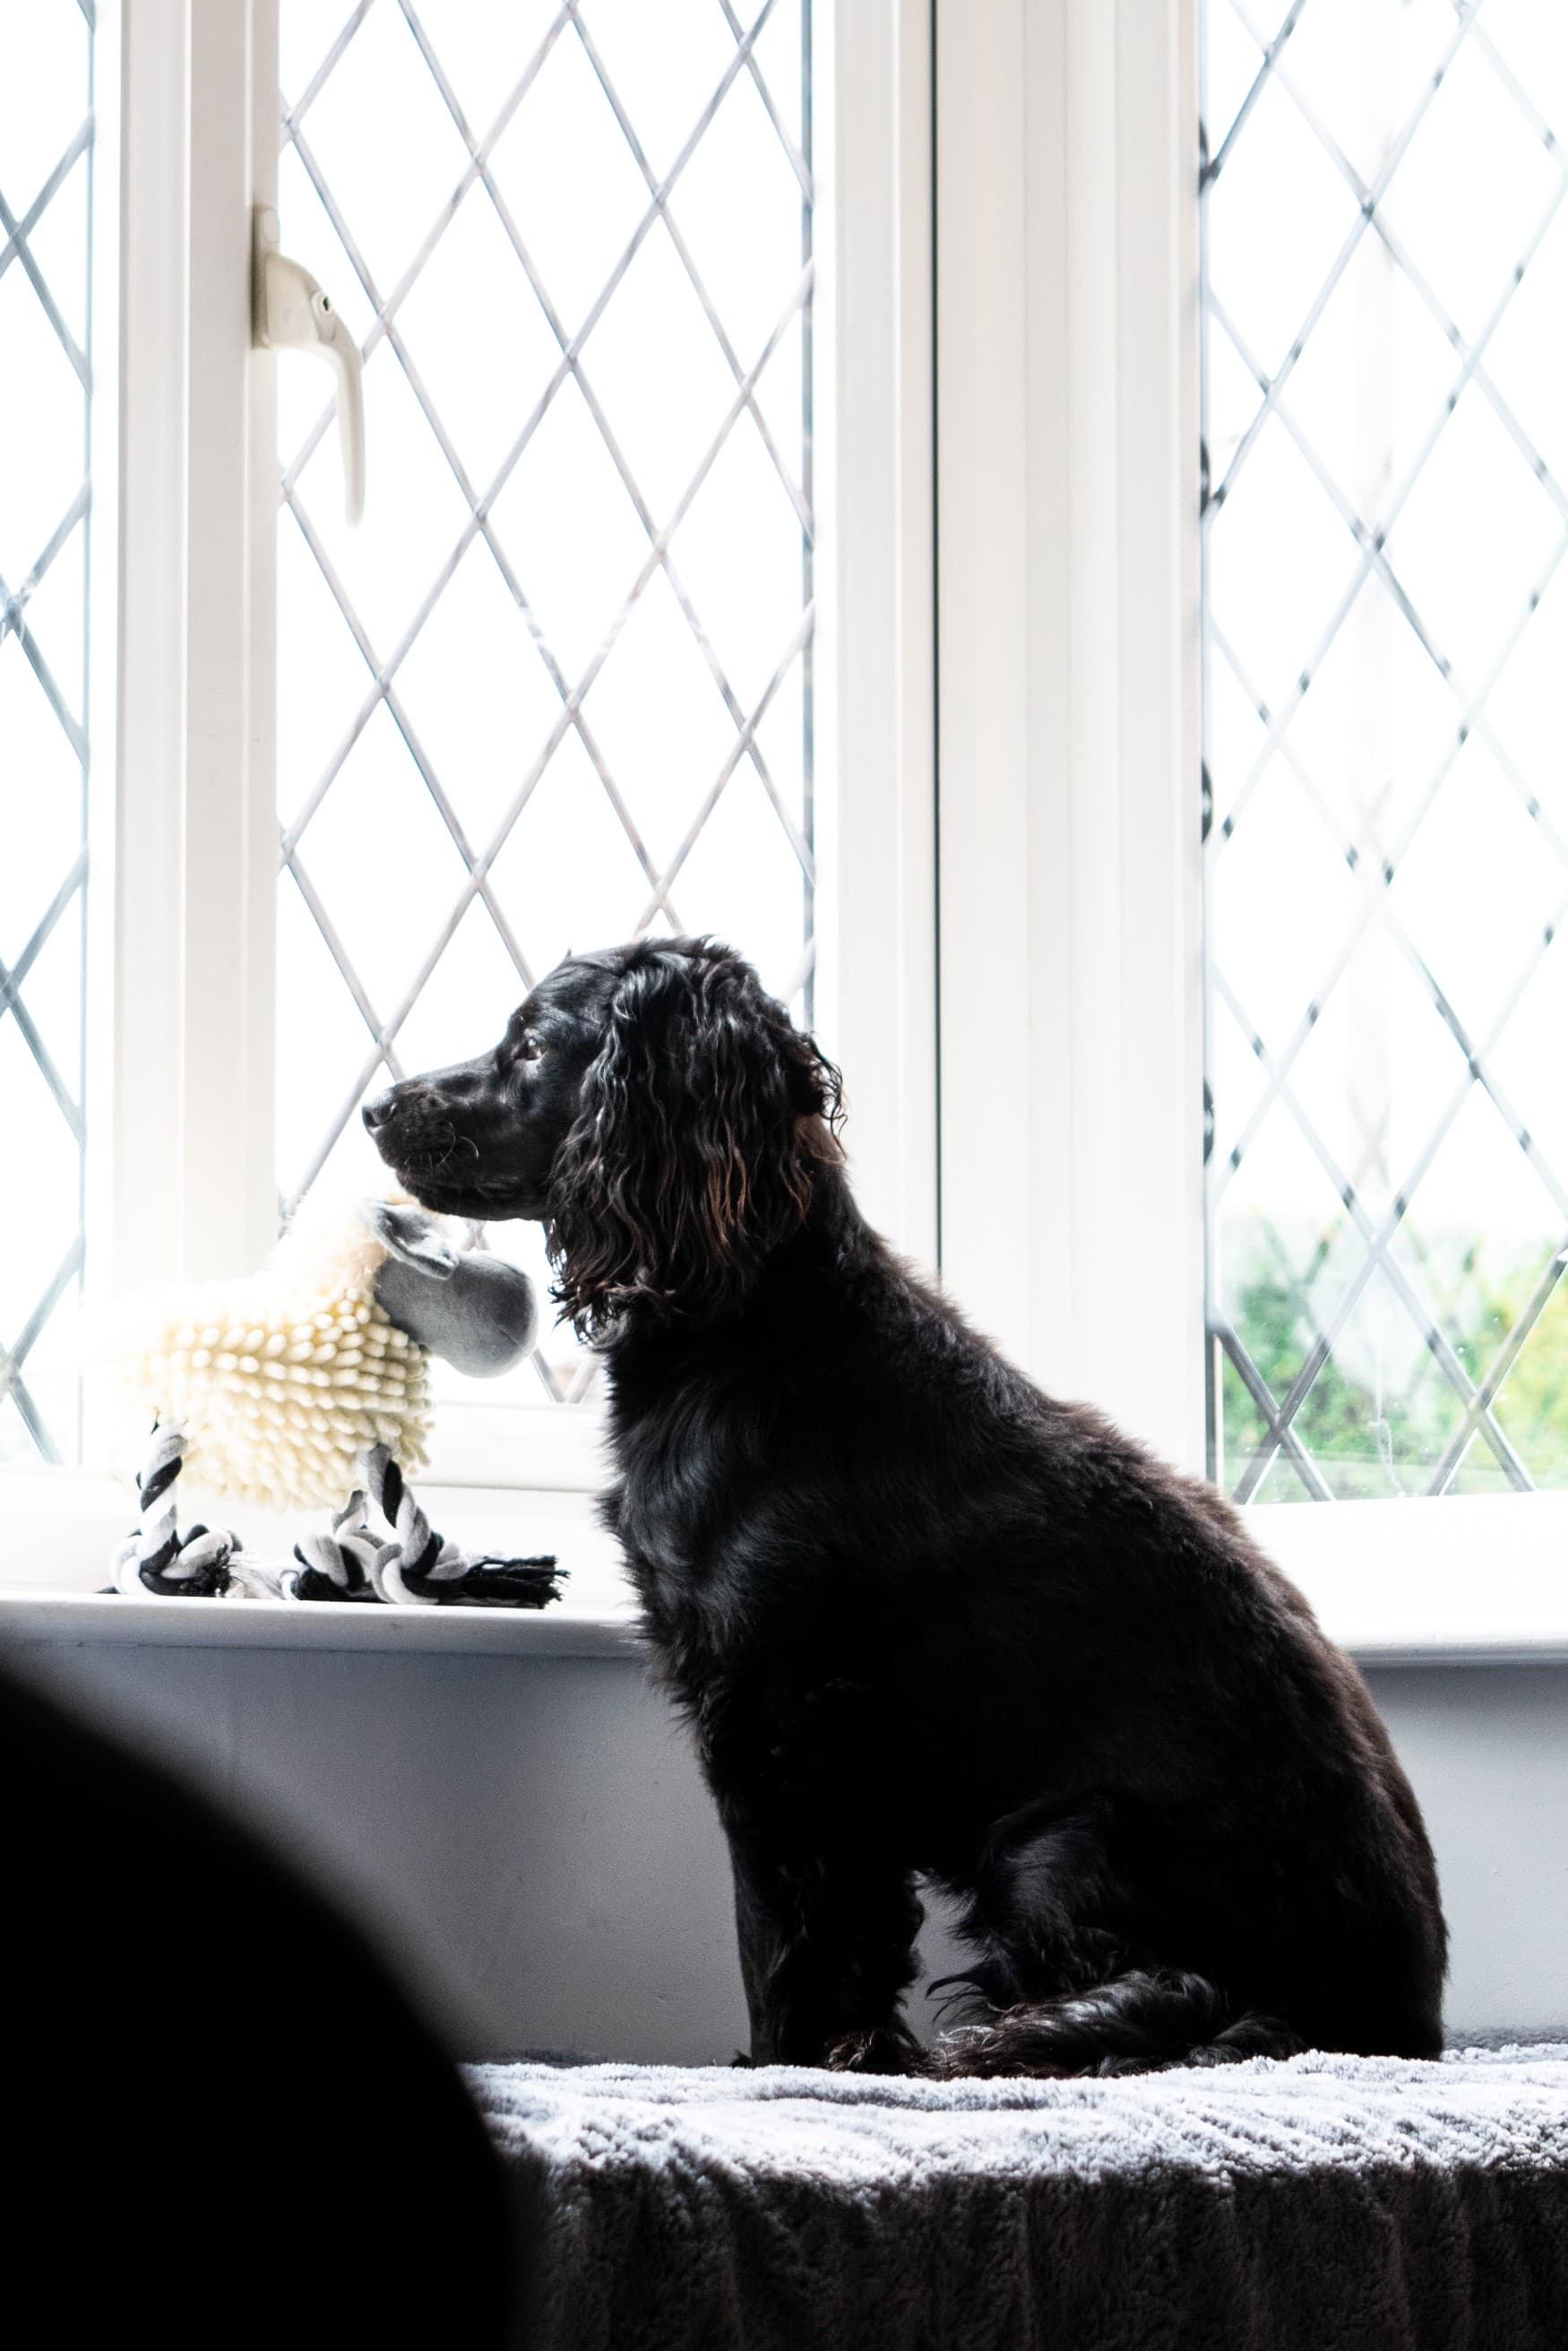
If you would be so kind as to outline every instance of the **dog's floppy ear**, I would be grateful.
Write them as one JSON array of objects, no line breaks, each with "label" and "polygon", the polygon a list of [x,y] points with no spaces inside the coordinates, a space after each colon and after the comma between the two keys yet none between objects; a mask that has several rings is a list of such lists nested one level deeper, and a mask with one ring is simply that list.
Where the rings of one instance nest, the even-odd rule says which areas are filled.
[{"label": "dog's floppy ear", "polygon": [[711,1320],[738,1306],[764,1258],[799,1228],[810,1203],[813,1165],[837,1155],[831,1126],[837,1104],[837,1075],[737,955],[707,943],[682,941],[642,952],[618,980],[601,1050],[584,1079],[581,1111],[550,1171],[549,1248],[558,1268],[557,1296],[580,1332],[598,1331],[633,1303],[661,1313]]}]

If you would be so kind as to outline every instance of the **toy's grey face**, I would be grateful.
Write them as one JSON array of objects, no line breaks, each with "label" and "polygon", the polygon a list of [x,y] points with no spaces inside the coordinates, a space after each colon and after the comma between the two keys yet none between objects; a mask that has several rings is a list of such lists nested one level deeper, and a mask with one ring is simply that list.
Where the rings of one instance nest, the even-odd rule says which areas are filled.
[{"label": "toy's grey face", "polygon": [[619,961],[609,956],[567,961],[548,976],[511,1017],[499,1045],[476,1060],[402,1081],[363,1107],[362,1119],[382,1155],[406,1190],[433,1211],[482,1220],[545,1217],[551,1163],[580,1108],[583,1080],[602,1042],[605,1019],[619,976]]},{"label": "toy's grey face", "polygon": [[376,1200],[363,1205],[364,1220],[390,1251],[376,1280],[376,1298],[393,1323],[423,1346],[470,1376],[493,1376],[511,1367],[534,1342],[538,1319],[533,1286],[520,1270],[486,1252],[455,1250],[423,1211]]}]

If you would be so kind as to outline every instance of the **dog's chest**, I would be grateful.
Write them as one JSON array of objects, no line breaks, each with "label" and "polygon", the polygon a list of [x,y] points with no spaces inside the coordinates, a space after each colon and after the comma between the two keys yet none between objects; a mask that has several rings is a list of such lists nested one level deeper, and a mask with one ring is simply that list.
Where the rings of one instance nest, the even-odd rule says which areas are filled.
[{"label": "dog's chest", "polygon": [[646,1635],[667,1658],[710,1654],[720,1643],[726,1579],[714,1513],[692,1506],[674,1485],[644,1475],[621,1480],[607,1500],[607,1511],[622,1545],[629,1573],[642,1603]]},{"label": "dog's chest", "polygon": [[621,1474],[604,1500],[604,1516],[619,1538],[643,1612],[644,1628],[670,1678],[684,1686],[705,1680],[721,1665],[743,1635],[748,1576],[747,1466],[725,1431],[685,1415],[637,1433],[636,1441],[617,1446]]}]

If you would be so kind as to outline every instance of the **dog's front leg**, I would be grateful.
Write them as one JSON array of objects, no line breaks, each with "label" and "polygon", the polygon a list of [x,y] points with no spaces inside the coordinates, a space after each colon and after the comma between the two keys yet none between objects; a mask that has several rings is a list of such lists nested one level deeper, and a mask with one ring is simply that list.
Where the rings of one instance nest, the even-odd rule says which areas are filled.
[{"label": "dog's front leg", "polygon": [[749,2015],[753,2063],[821,2065],[829,2063],[864,2071],[908,2072],[919,2050],[900,2013],[901,1996],[915,1974],[914,1946],[923,1916],[912,1873],[874,1862],[859,1851],[824,1844],[809,1852],[800,1839],[783,1851],[736,1822],[729,1828],[740,1960]]}]

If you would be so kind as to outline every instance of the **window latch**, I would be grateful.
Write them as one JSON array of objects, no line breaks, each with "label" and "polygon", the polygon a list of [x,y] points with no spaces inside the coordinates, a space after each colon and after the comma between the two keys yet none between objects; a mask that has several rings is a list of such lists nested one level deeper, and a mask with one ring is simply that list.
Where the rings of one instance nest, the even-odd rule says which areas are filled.
[{"label": "window latch", "polygon": [[275,350],[304,350],[323,359],[334,370],[347,522],[357,526],[363,513],[365,461],[361,357],[351,332],[313,277],[301,265],[279,252],[277,214],[270,206],[258,206],[253,219],[252,339],[254,347]]}]

